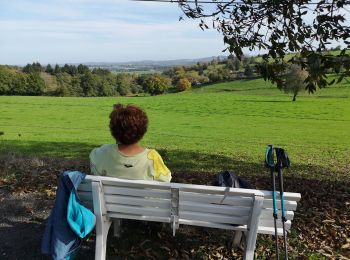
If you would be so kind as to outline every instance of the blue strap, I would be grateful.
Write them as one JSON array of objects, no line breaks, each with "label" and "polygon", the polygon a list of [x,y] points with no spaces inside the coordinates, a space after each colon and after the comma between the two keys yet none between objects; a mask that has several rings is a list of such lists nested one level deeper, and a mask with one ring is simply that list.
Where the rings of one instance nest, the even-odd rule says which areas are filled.
[{"label": "blue strap", "polygon": [[276,192],[274,191],[272,191],[273,201],[273,214],[277,214],[277,213],[278,209],[277,211],[276,198]]},{"label": "blue strap", "polygon": [[285,218],[285,214],[284,201],[284,195],[282,192],[280,196],[281,198],[281,204],[282,218]]}]

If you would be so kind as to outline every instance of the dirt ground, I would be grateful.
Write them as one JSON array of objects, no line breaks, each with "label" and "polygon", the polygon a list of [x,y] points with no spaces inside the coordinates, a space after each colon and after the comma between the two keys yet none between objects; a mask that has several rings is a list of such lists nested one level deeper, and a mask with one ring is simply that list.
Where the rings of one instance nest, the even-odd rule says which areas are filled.
[{"label": "dirt ground", "polygon": [[[1,205],[0,212],[0,259],[51,259],[41,254],[40,249],[41,242],[44,231],[46,220],[49,215],[54,202],[52,199],[48,199],[46,195],[38,192],[20,193],[13,193],[6,187],[0,187],[0,194]],[[90,241],[85,243],[79,254],[78,259],[93,259],[94,253],[92,242]]]},{"label": "dirt ground", "polygon": [[[88,173],[88,161],[51,158],[42,158],[24,157],[11,155],[0,155],[0,259],[50,259],[40,254],[40,245],[46,221],[54,202],[56,188],[60,174],[65,170],[79,170]],[[289,191],[300,192],[302,197],[293,221],[292,232],[289,237],[289,250],[291,259],[321,259],[350,259],[350,182],[348,176],[341,178],[318,179],[301,176],[291,176],[287,175],[285,181],[285,189]],[[108,259],[240,259],[242,250],[231,248],[232,233],[228,231],[182,226],[173,238],[169,226],[163,226],[158,223],[149,224],[128,221],[123,224],[123,230],[120,238],[115,238],[111,236],[108,240]],[[175,172],[173,181],[177,182],[201,184],[210,184],[216,176],[210,173],[193,173]],[[257,259],[270,259],[274,257],[273,241],[271,236],[259,235],[256,249]],[[77,259],[93,259],[94,253],[94,233],[84,243],[83,247],[80,251]],[[269,189],[269,178],[262,176],[250,175],[246,173],[244,178],[259,189]],[[322,177],[323,169],[305,169],[315,171]]]},{"label": "dirt ground", "polygon": [[39,247],[44,226],[43,222],[47,217],[53,202],[45,198],[40,193],[24,193],[14,194],[6,187],[1,187],[0,190],[1,206],[0,213],[0,259],[41,259],[41,255]]},{"label": "dirt ground", "polygon": [[[65,170],[73,169],[88,172],[88,165],[87,161],[28,158],[18,157],[14,155],[9,155],[0,158],[0,259],[51,259],[41,254],[40,247],[46,221],[54,204],[55,192],[60,174]],[[213,250],[218,247],[220,252],[225,248],[220,243],[229,243],[232,236],[225,233],[215,234],[215,231],[209,232],[196,228],[183,228],[175,238],[172,237],[170,227],[154,223],[140,223],[136,221],[126,221],[123,225],[121,238],[115,238],[110,235],[107,251],[109,259],[168,259],[174,257],[184,259],[196,258],[201,260],[207,250]],[[94,259],[94,233],[85,241],[76,259]],[[175,179],[185,182],[191,180],[190,176],[183,180],[180,173]],[[238,257],[241,253],[241,249],[236,249],[236,253],[232,250],[231,254]],[[200,244],[201,248],[191,252],[191,247]],[[207,178],[201,178],[202,183],[207,179],[211,179],[212,175],[207,175]],[[186,247],[181,246],[186,236]],[[202,245],[203,240],[210,240]]]}]

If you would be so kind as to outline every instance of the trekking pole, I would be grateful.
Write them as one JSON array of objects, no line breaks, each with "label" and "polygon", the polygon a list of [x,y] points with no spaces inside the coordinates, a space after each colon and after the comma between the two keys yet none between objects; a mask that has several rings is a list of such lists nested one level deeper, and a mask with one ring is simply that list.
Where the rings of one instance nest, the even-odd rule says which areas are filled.
[{"label": "trekking pole", "polygon": [[277,161],[276,167],[278,171],[279,184],[280,190],[281,211],[281,215],[283,231],[284,243],[285,259],[288,260],[288,248],[287,235],[285,227],[286,218],[285,214],[284,199],[283,178],[282,168],[287,168],[290,166],[290,162],[287,154],[284,149],[280,148],[274,148],[276,149]]},{"label": "trekking pole", "polygon": [[269,168],[270,169],[272,186],[273,209],[274,226],[275,230],[275,241],[276,255],[278,260],[279,260],[279,254],[278,237],[277,220],[278,216],[277,215],[276,196],[275,174],[274,154],[274,150],[273,145],[268,145],[266,149],[265,158],[265,166]]}]

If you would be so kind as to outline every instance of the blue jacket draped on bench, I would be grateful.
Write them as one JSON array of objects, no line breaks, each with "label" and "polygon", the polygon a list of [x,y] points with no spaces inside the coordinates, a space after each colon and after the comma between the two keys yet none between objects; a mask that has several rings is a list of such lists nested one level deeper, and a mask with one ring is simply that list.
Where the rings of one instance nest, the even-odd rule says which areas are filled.
[{"label": "blue jacket draped on bench", "polygon": [[85,178],[86,174],[76,171],[67,171],[62,174],[56,194],[56,198],[54,206],[46,225],[44,236],[42,242],[42,253],[51,255],[55,259],[72,259],[81,247],[82,239],[93,230],[96,220],[95,215],[89,210],[82,205],[77,195],[77,189],[79,185]]}]

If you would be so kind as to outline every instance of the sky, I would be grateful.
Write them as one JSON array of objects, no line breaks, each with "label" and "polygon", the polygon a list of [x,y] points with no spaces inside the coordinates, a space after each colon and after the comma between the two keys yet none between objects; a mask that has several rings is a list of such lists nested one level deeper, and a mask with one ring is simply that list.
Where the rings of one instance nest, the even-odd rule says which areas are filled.
[{"label": "sky", "polygon": [[38,61],[43,64],[93,62],[116,62],[150,60],[164,60],[207,57],[221,55],[224,47],[222,36],[215,30],[202,31],[199,27],[197,21],[187,19],[179,21],[181,11],[176,3],[150,3],[125,0],[0,0],[0,64],[21,65]]}]

